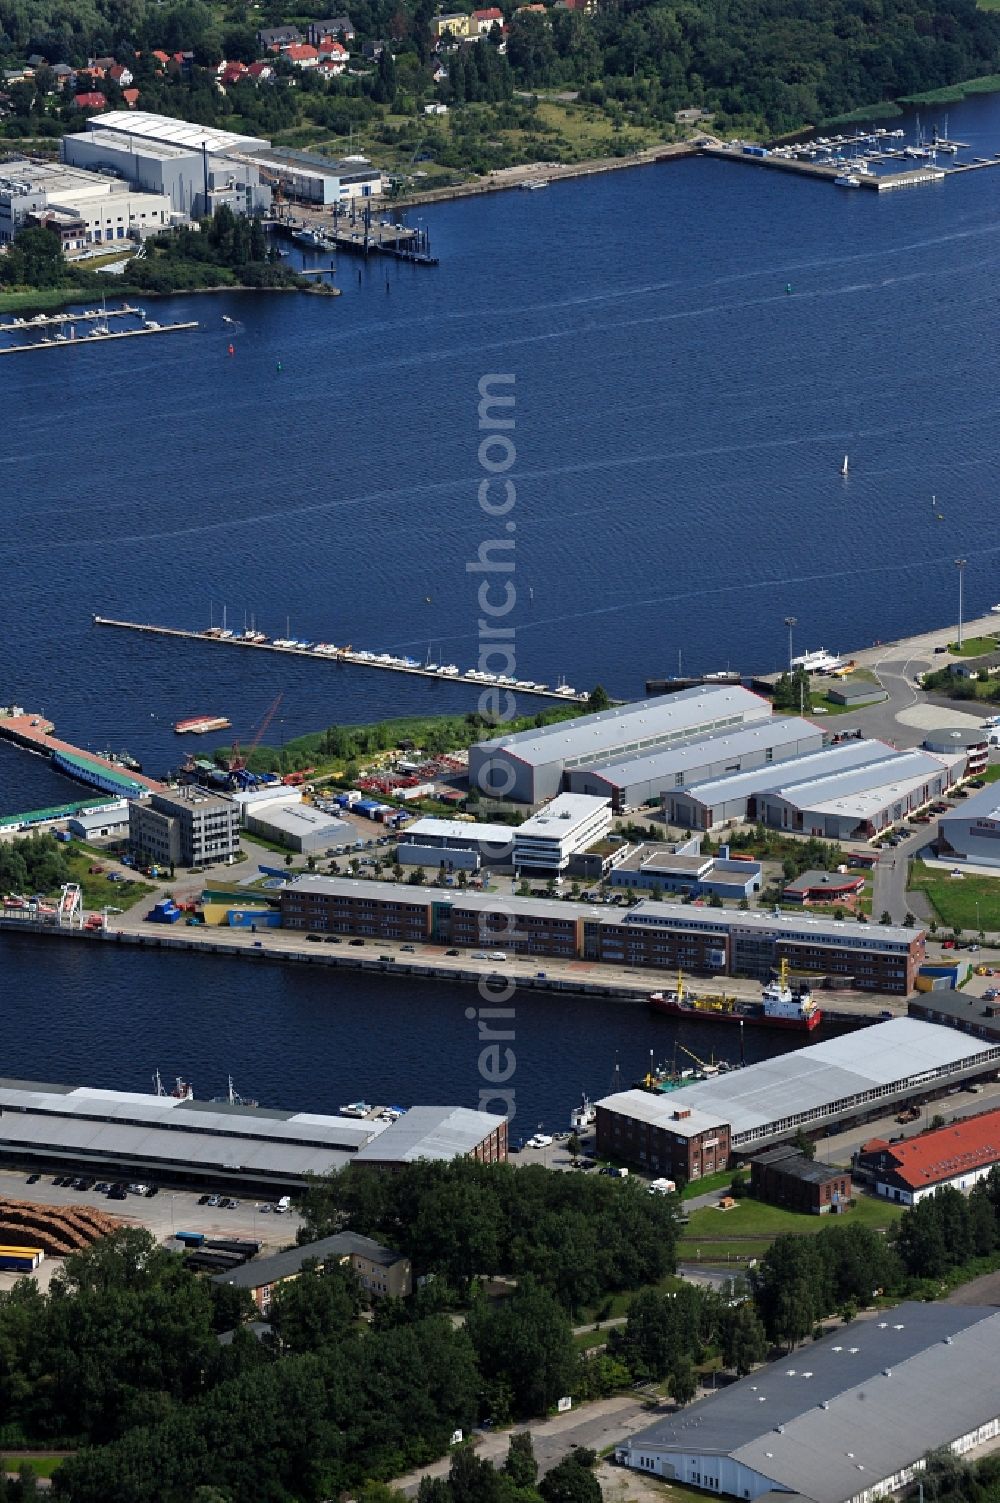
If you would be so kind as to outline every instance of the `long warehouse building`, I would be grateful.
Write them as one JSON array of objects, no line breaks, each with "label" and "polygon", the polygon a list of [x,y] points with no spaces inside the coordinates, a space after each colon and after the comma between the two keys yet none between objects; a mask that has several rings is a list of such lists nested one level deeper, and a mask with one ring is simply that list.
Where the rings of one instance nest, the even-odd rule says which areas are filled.
[{"label": "long warehouse building", "polygon": [[457,1107],[416,1108],[412,1123],[408,1112],[394,1122],[199,1101],[188,1097],[3,1079],[0,1083],[0,1161],[19,1166],[108,1176],[274,1193],[306,1188],[312,1175],[323,1175],[354,1161],[374,1164],[469,1155],[489,1161],[506,1157],[506,1118]]},{"label": "long warehouse building", "polygon": [[705,831],[733,820],[755,820],[774,828],[836,840],[868,838],[942,796],[963,773],[965,760],[963,754],[934,754],[923,750],[897,751],[882,742],[850,740],[774,767],[759,767],[663,794],[665,813],[670,822]]},{"label": "long warehouse building", "polygon": [[635,1434],[615,1448],[618,1463],[670,1481],[745,1502],[762,1497],[794,1503],[865,1503],[898,1492],[922,1473],[928,1451],[946,1448],[960,1456],[1000,1436],[1000,1313],[994,1309],[911,1302],[881,1312],[878,1319],[861,1318]]},{"label": "long warehouse building", "polygon": [[553,797],[567,786],[564,780],[573,770],[632,756],[638,756],[771,718],[771,706],[765,699],[737,685],[701,686],[673,694],[644,700],[478,743],[469,750],[469,776],[471,786],[487,796],[531,804]]},{"label": "long warehouse building", "polygon": [[278,890],[282,928],[464,948],[488,947],[512,953],[582,960],[712,976],[737,975],[767,980],[784,960],[797,973],[840,986],[903,995],[910,993],[925,951],[924,931],[904,927],[843,921],[800,913],[731,910],[643,899],[629,909],[603,911],[589,903],[416,887],[406,884],[304,874]]},{"label": "long warehouse building", "polygon": [[823,731],[811,722],[795,717],[773,717],[674,746],[567,771],[566,782],[571,791],[609,798],[616,814],[628,813],[683,788],[718,777],[761,769],[821,750],[824,739]]},{"label": "long warehouse building", "polygon": [[613,1094],[597,1102],[597,1152],[654,1173],[695,1180],[758,1148],[836,1123],[843,1127],[880,1116],[896,1104],[940,1095],[956,1084],[997,1074],[1000,1046],[974,1040],[951,1029],[907,1017],[884,1022],[659,1095],[638,1088]]}]

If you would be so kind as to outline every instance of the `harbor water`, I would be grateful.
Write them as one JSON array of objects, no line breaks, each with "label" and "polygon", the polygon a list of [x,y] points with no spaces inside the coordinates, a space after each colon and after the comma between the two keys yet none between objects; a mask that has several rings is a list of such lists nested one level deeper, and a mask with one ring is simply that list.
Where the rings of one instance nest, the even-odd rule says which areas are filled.
[{"label": "harbor water", "polygon": [[[0,697],[46,713],[63,738],[96,751],[128,749],[154,775],[178,761],[177,718],[223,713],[244,741],[280,689],[284,700],[268,740],[387,715],[474,708],[473,688],[94,628],[91,613],[193,627],[252,618],[263,631],[474,666],[479,652],[478,550],[493,539],[513,540],[515,676],[633,695],[665,671],[774,668],[788,650],[784,616],[798,617],[797,647],[848,650],[955,619],[957,556],[966,557],[965,607],[970,616],[1000,598],[992,521],[996,441],[1000,173],[980,172],[890,195],[864,194],[715,161],[693,159],[408,211],[408,223],[429,228],[437,269],[337,258],[340,299],[248,294],[177,298],[150,305],[155,319],[200,321],[183,339],[97,344],[4,363],[2,380],[5,665]],[[3,1046],[7,1073],[139,1083],[155,1068],[183,1070],[215,1092],[229,1070],[258,1098],[305,1105],[358,1095],[468,1100],[476,1060],[461,994],[365,979],[329,982],[157,957],[31,954],[0,939],[19,1014]],[[641,1009],[531,998],[530,1114],[555,1122],[583,1089],[604,1090],[620,1039],[644,1062],[650,1025]],[[503,523],[480,509],[479,382],[512,374],[515,505]],[[71,799],[80,791],[34,757],[0,746],[0,813]],[[950,133],[984,156],[1000,147],[1000,97],[981,97],[950,109]],[[225,737],[189,742],[200,753]]]}]

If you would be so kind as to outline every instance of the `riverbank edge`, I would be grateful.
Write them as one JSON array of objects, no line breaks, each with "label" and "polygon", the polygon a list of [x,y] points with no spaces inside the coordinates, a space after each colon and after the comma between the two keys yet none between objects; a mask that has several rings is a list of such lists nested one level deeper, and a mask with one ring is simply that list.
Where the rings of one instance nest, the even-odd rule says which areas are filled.
[{"label": "riverbank edge", "polygon": [[405,194],[387,201],[390,207],[408,207],[447,201],[473,196],[519,190],[525,181],[542,181],[548,184],[622,169],[649,166],[664,161],[699,155],[699,147],[691,140],[672,143],[662,142],[627,155],[589,159],[574,163],[546,163],[524,164],[512,169],[501,169],[485,178],[478,178],[470,182]]},{"label": "riverbank edge", "polygon": [[[322,969],[360,971],[375,975],[390,975],[407,979],[471,985],[481,988],[484,982],[502,983],[502,990],[515,989],[576,995],[632,1004],[645,1004],[659,977],[657,972],[640,981],[605,982],[537,973],[528,977],[519,973],[487,972],[439,962],[432,966],[400,959],[387,960],[371,955],[334,954],[313,944],[298,950],[290,945],[268,949],[266,937],[251,945],[214,937],[202,928],[204,938],[170,932],[151,934],[112,929],[104,933],[79,929],[37,926],[27,920],[0,917],[0,935],[18,933],[30,939],[62,938],[109,946],[129,945],[139,949],[164,949],[191,954],[209,954],[264,963],[289,963]],[[885,999],[879,998],[879,1004],[841,1000],[849,1013],[823,1008],[828,1020],[838,1025],[876,1023],[885,1009]]]},{"label": "riverbank edge", "polygon": [[[143,288],[127,283],[119,287],[112,282],[108,290],[114,298],[163,299],[225,293],[300,294],[309,296],[340,297],[343,289],[324,284],[301,287],[254,287],[239,285],[182,289],[160,292]],[[56,310],[77,303],[87,303],[97,290],[76,288],[50,289],[39,288],[12,291],[19,300],[12,305],[7,302],[7,294],[0,292],[0,316],[7,314],[19,315],[23,312]],[[42,300],[36,303],[31,300],[37,294],[43,294]],[[56,298],[48,294],[63,294]]]}]

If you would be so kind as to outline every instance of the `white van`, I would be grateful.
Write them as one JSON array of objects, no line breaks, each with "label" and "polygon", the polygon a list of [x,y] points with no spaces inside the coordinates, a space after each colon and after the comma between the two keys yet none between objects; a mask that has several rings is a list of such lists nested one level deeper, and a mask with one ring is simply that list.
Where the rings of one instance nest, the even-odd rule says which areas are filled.
[{"label": "white van", "polygon": [[489,952],[488,959],[494,962],[506,962],[508,958],[505,952],[495,951],[497,952]]}]

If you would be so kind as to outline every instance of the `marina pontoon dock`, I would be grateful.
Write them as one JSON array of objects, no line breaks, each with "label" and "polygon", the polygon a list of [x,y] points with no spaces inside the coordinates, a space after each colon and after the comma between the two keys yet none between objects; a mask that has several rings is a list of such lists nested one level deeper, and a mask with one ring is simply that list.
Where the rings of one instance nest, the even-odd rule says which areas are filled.
[{"label": "marina pontoon dock", "polygon": [[499,689],[566,702],[585,703],[589,695],[562,684],[554,688],[528,679],[516,680],[507,675],[487,674],[475,669],[461,670],[454,664],[421,663],[415,659],[345,647],[323,642],[304,642],[289,638],[268,639],[260,632],[235,633],[215,627],[200,631],[103,617],[96,614],[92,617],[94,625],[234,647],[302,656],[309,658],[471,685],[480,689]]}]

